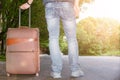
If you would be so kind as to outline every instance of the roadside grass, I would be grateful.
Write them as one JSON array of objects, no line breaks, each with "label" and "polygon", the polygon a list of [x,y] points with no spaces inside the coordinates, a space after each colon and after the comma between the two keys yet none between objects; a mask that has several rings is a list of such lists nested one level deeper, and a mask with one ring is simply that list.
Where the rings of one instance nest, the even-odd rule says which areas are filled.
[{"label": "roadside grass", "polygon": [[117,51],[109,51],[99,56],[119,56],[120,58],[120,50],[115,50]]},{"label": "roadside grass", "polygon": [[[120,57],[120,50],[116,50],[118,51],[109,51],[103,54],[99,55],[96,56],[115,56],[116,56]],[[0,61],[6,61],[6,56],[4,55],[0,55]],[[87,56],[91,56],[91,55],[87,55]],[[94,56],[96,55],[92,55],[93,56]],[[84,54],[84,56],[85,56],[85,55]]]},{"label": "roadside grass", "polygon": [[6,59],[5,55],[0,55],[0,61],[6,61]]}]

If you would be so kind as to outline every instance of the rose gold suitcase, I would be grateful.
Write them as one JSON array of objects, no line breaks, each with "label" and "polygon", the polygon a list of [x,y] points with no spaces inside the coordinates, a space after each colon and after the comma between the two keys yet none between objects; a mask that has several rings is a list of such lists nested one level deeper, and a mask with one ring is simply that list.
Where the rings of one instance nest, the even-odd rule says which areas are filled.
[{"label": "rose gold suitcase", "polygon": [[[7,33],[6,46],[6,68],[7,76],[10,76],[10,74],[36,74],[36,76],[40,75],[38,73],[40,69],[40,63],[39,52],[40,54],[39,45],[39,32],[38,28],[25,28],[25,25],[22,29],[22,27],[18,28],[9,28]],[[20,17],[22,16],[19,16],[19,24],[21,24],[20,21]],[[30,23],[29,21],[29,25],[30,27]],[[20,13],[22,12],[20,11],[19,11]],[[29,12],[30,14],[30,9]],[[30,15],[29,18],[30,20]]]}]

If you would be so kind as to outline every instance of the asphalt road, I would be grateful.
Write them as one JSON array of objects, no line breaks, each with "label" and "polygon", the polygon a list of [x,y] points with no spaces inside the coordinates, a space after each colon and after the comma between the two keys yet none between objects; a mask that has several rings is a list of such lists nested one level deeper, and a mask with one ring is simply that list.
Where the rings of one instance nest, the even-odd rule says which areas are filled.
[{"label": "asphalt road", "polygon": [[60,79],[54,79],[50,77],[51,66],[50,65],[51,63],[50,56],[46,56],[48,55],[44,56],[40,56],[41,63],[40,64],[40,69],[41,69],[39,73],[39,76],[37,77],[34,75],[12,75],[9,77],[6,76],[5,66],[5,62],[0,62],[0,80],[120,80],[120,57],[114,57],[116,56],[111,57],[105,56],[80,56],[79,58],[79,62],[82,70],[84,71],[85,75],[84,77],[74,78],[70,77],[70,70],[69,65],[68,56],[63,56],[63,60],[64,64],[63,65],[62,78]]}]

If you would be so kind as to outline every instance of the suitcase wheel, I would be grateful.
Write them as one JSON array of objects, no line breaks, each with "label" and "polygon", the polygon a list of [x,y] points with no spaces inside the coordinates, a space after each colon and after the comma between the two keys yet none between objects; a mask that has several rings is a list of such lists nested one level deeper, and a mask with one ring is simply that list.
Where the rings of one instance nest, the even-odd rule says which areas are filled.
[{"label": "suitcase wheel", "polygon": [[37,78],[39,75],[39,73],[36,73]]},{"label": "suitcase wheel", "polygon": [[10,75],[11,74],[7,73],[7,76],[10,77]]}]

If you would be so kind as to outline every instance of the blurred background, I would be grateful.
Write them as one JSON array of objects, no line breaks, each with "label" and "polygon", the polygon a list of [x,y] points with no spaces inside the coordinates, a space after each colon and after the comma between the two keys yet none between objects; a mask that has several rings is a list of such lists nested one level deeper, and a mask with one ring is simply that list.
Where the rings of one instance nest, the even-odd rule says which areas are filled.
[{"label": "blurred background", "polygon": [[[120,15],[119,17],[120,12],[119,7],[120,7],[119,2],[119,0],[80,0],[80,4],[79,2],[80,7],[80,11],[79,18],[76,19],[77,25],[77,37],[79,45],[79,54],[82,56],[120,56]],[[1,0],[0,3],[0,59],[3,60],[5,59],[6,41],[6,33],[9,27],[10,28],[17,28],[18,26],[18,13],[19,7],[23,2],[24,4],[25,0]],[[40,46],[41,54],[49,54],[48,41],[48,34],[46,22],[45,18],[45,14],[44,7],[42,1],[43,0],[34,0],[34,1],[31,8],[32,8],[32,25],[33,29],[35,27],[39,28],[40,32]],[[61,22],[61,24],[60,40],[60,44],[61,50],[66,56],[68,53],[67,48],[67,44],[66,37],[63,31],[62,24]],[[26,11],[22,11],[22,25],[28,25],[28,10],[24,10]]]}]

